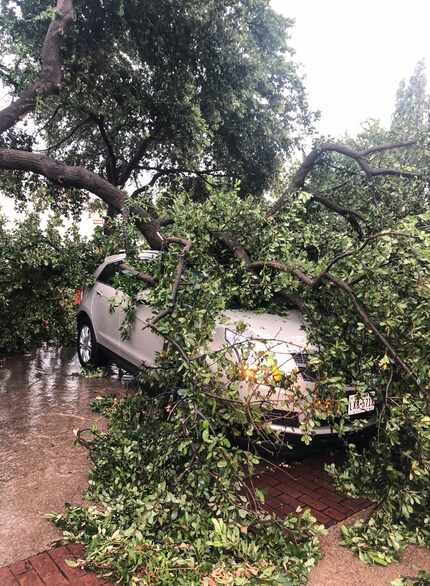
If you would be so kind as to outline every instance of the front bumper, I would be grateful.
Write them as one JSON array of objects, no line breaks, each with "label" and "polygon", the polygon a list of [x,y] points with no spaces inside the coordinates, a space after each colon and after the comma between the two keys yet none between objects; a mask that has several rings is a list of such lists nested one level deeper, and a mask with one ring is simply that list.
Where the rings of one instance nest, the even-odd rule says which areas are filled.
[{"label": "front bumper", "polygon": [[[304,434],[298,414],[284,412],[277,410],[267,414],[266,419],[270,424],[271,430],[280,436],[295,438],[300,439]],[[347,423],[343,426],[344,434],[359,434],[375,426],[377,418],[376,411],[371,411],[347,418]],[[337,437],[337,433],[332,423],[324,422],[321,425],[313,429],[311,433],[312,437],[321,438]],[[359,429],[352,423],[358,420],[361,424]]]},{"label": "front bumper", "polygon": [[[303,436],[303,430],[299,427],[286,426],[282,425],[275,424],[271,424],[271,429],[275,432],[281,432],[287,435],[291,435],[297,437]],[[332,426],[327,425],[323,425],[312,430],[312,436],[321,436],[325,437],[332,436],[336,436],[337,432],[333,428]],[[365,421],[359,430],[348,425],[344,426],[344,430],[346,434],[351,433],[360,433],[361,431],[374,426],[376,423],[376,416],[372,417],[372,418]]]}]

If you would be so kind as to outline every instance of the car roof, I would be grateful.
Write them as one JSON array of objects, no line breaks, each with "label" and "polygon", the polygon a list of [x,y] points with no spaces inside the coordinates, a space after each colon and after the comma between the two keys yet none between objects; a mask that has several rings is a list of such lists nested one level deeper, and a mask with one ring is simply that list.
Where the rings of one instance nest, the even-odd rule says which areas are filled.
[{"label": "car roof", "polygon": [[[104,268],[110,264],[124,260],[126,257],[126,252],[113,255],[107,256],[103,262],[98,267],[95,272],[95,276],[96,278],[100,275]],[[149,260],[159,254],[159,251],[149,250],[143,250],[138,255],[139,260]]]},{"label": "car roof", "polygon": [[[106,264],[111,264],[113,262],[117,262],[125,259],[126,257],[126,253],[124,252],[125,253],[120,253],[115,255],[111,255],[106,257],[103,264],[108,265]],[[149,250],[144,250],[138,254],[138,258],[142,260],[149,259],[150,259],[159,254],[159,251]]]}]

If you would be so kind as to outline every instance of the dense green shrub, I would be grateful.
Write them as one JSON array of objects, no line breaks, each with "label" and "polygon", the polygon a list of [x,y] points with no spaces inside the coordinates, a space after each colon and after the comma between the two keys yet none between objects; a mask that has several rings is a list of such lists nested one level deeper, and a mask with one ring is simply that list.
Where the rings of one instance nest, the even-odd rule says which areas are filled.
[{"label": "dense green shrub", "polygon": [[73,303],[75,289],[90,280],[94,269],[100,259],[101,252],[96,245],[81,237],[77,228],[73,226],[65,228],[57,217],[52,218],[42,228],[40,215],[33,213],[11,226],[7,225],[5,217],[0,216],[0,352],[10,352],[26,350],[36,347],[43,342],[66,344],[73,340],[75,330],[74,319],[75,307]]}]

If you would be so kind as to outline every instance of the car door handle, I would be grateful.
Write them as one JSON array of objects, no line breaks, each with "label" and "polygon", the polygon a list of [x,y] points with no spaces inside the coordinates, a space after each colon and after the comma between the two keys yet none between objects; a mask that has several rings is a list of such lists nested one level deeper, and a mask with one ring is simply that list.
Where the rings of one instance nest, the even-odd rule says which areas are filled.
[{"label": "car door handle", "polygon": [[100,291],[96,291],[96,295],[101,296],[102,296],[102,293]]}]

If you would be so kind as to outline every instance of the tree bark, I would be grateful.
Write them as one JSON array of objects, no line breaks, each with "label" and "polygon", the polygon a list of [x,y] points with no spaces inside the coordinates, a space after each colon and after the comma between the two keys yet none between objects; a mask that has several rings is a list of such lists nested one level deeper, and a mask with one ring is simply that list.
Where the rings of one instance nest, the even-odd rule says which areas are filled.
[{"label": "tree bark", "polygon": [[[6,149],[0,149],[0,169],[8,170],[29,171],[45,177],[55,184],[64,187],[83,189],[101,198],[107,205],[116,210],[122,211],[127,194],[116,187],[100,176],[82,167],[76,166],[71,166],[41,154],[25,151]],[[160,249],[162,245],[162,239],[158,232],[161,224],[156,220],[149,222],[139,222],[139,228],[151,247],[156,250]]]},{"label": "tree bark", "polygon": [[330,152],[334,152],[353,159],[364,173],[369,177],[386,176],[391,176],[416,179],[422,178],[421,174],[396,169],[386,168],[374,168],[368,163],[367,158],[373,154],[380,152],[402,148],[409,148],[416,145],[416,141],[407,141],[407,142],[387,144],[376,146],[363,151],[356,151],[348,146],[340,143],[323,143],[314,149],[304,158],[303,162],[294,175],[286,191],[270,208],[270,215],[275,215],[287,205],[290,199],[291,194],[304,188],[305,182],[309,174],[315,166],[323,153]]},{"label": "tree bark", "polygon": [[63,80],[63,71],[60,53],[60,38],[66,28],[70,25],[74,18],[73,0],[57,0],[56,7],[56,15],[49,27],[41,51],[41,59],[42,65],[40,75],[37,81],[23,92],[21,96],[7,107],[0,111],[0,133],[4,132],[15,125],[18,121],[34,110],[38,96],[52,94],[58,92],[61,87]]}]

